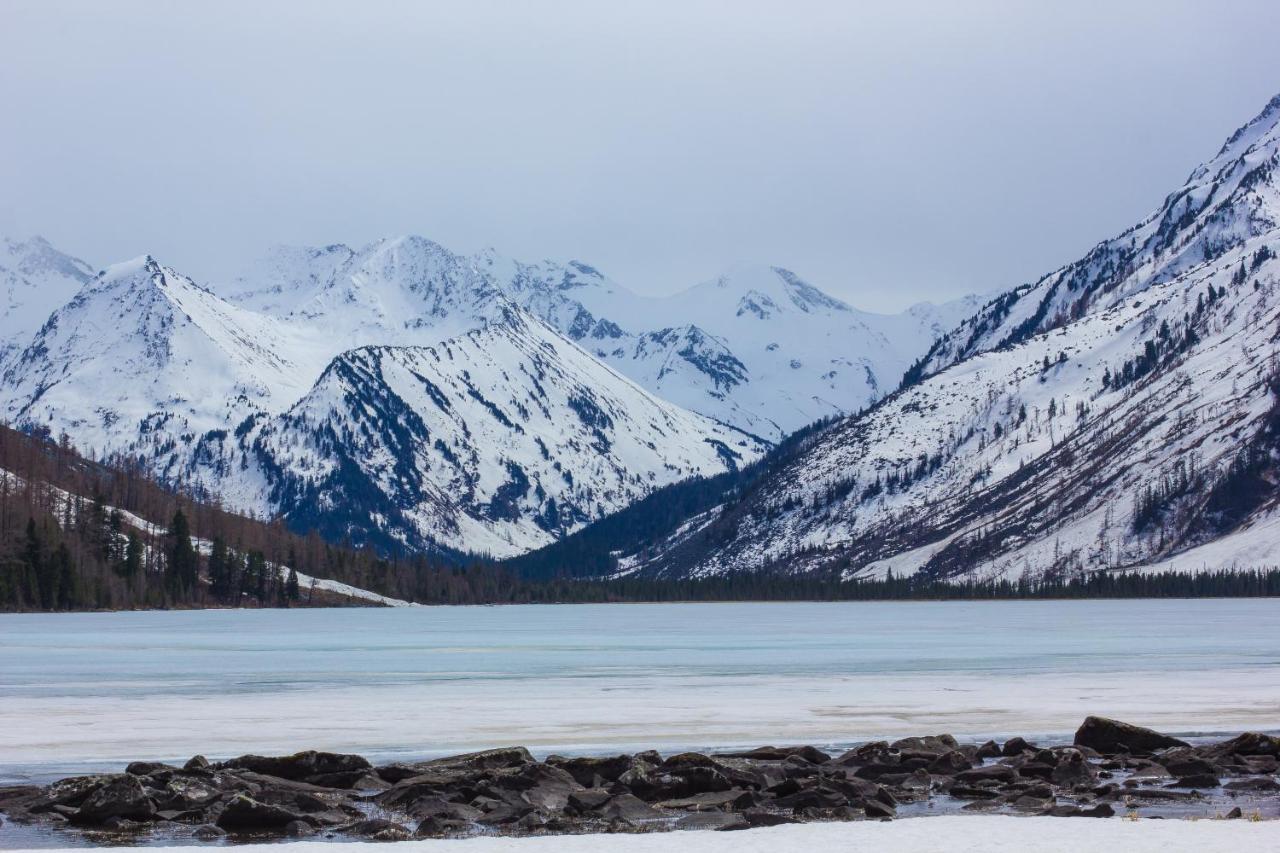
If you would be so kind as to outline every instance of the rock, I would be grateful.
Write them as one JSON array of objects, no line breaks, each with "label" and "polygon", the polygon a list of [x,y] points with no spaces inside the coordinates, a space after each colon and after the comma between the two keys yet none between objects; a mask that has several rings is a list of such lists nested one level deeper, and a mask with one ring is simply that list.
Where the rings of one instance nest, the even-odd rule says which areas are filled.
[{"label": "rock", "polygon": [[756,810],[751,810],[741,813],[751,827],[763,827],[797,823],[798,821],[793,817],[772,812]]},{"label": "rock", "polygon": [[296,820],[290,822],[284,826],[284,835],[296,838],[307,837],[316,834],[315,828],[310,824],[301,820]]},{"label": "rock", "polygon": [[210,763],[205,756],[197,754],[191,758],[184,764],[183,769],[188,772],[206,770],[210,768]]},{"label": "rock", "polygon": [[1230,755],[1251,756],[1270,756],[1274,758],[1280,758],[1280,737],[1272,736],[1254,732],[1248,732],[1240,735],[1227,741],[1202,748],[1202,752],[1208,756],[1226,756]]},{"label": "rock", "polygon": [[[1058,764],[1053,768],[1050,778],[1054,784],[1064,787],[1070,787],[1083,784],[1092,785],[1096,780],[1096,772],[1081,752],[1074,749],[1065,749],[1058,756]],[[1024,767],[1022,772],[1027,772]]]},{"label": "rock", "polygon": [[1209,788],[1218,787],[1221,783],[1217,776],[1211,773],[1202,773],[1179,778],[1168,786],[1170,787],[1185,788]]},{"label": "rock", "polygon": [[948,734],[930,736],[905,738],[892,742],[889,747],[900,752],[913,752],[924,753],[935,756],[957,749],[959,745],[955,738]]},{"label": "rock", "polygon": [[998,793],[990,788],[978,787],[960,784],[952,786],[949,791],[949,795],[954,798],[961,799],[995,799],[999,797]]},{"label": "rock", "polygon": [[955,777],[958,782],[970,785],[983,782],[995,782],[1006,783],[1014,781],[1019,777],[1018,771],[1009,766],[1000,764],[992,764],[960,772]]},{"label": "rock", "polygon": [[1243,817],[1242,809],[1238,806],[1231,809],[1224,817],[1224,819],[1239,819]]},{"label": "rock", "polygon": [[177,776],[167,782],[165,788],[155,796],[157,805],[163,808],[184,810],[202,809],[222,797],[222,791],[205,780],[186,776]]},{"label": "rock", "polygon": [[1043,812],[1055,807],[1055,801],[1051,798],[1043,798],[1027,795],[1020,795],[1011,804],[1015,810],[1026,812]]},{"label": "rock", "polygon": [[993,741],[989,740],[978,747],[975,753],[975,759],[980,761],[1000,757],[1002,753],[1000,746]]},{"label": "rock", "polygon": [[798,756],[811,763],[820,764],[833,760],[830,755],[812,746],[803,746],[781,747],[766,746],[746,751],[736,752],[716,753],[713,758],[727,758],[746,759],[756,761],[781,761],[793,756]]},{"label": "rock", "polygon": [[863,804],[865,816],[871,819],[893,819],[896,815],[896,810],[885,804],[875,800],[869,800]]},{"label": "rock", "polygon": [[1014,737],[1005,742],[1001,751],[1001,755],[1008,757],[1016,756],[1028,750],[1034,750],[1034,746],[1021,737]]},{"label": "rock", "polygon": [[874,741],[851,749],[831,760],[831,763],[847,766],[852,766],[872,764],[896,764],[898,760],[896,751],[891,750],[887,741]]},{"label": "rock", "polygon": [[309,750],[286,756],[268,756],[246,755],[231,759],[221,764],[221,768],[248,770],[257,773],[297,781],[320,775],[369,770],[371,766],[367,760],[360,755],[323,752]]},{"label": "rock", "polygon": [[960,750],[951,750],[937,756],[927,767],[928,773],[950,776],[973,767],[972,763]]},{"label": "rock", "polygon": [[822,788],[806,789],[775,799],[772,804],[775,808],[793,811],[797,813],[809,809],[831,809],[848,805],[848,798],[843,792]]},{"label": "rock", "polygon": [[120,775],[94,790],[82,803],[72,819],[75,823],[102,824],[114,818],[145,821],[154,817],[156,809],[139,779],[132,775]]},{"label": "rock", "polygon": [[244,794],[238,794],[229,801],[219,815],[216,822],[219,827],[231,831],[250,831],[284,827],[291,822],[305,819],[303,815],[282,806],[260,802]]},{"label": "rock", "polygon": [[1188,747],[1185,742],[1162,734],[1151,729],[1102,717],[1088,716],[1075,734],[1074,744],[1091,748],[1105,755],[1127,752],[1153,753],[1159,750],[1171,747]]},{"label": "rock", "polygon": [[659,808],[689,810],[718,809],[742,800],[744,805],[754,805],[750,794],[744,790],[735,788],[725,791],[703,793],[684,798],[663,801],[656,804]]},{"label": "rock", "polygon": [[350,834],[376,841],[401,841],[410,839],[414,836],[408,829],[390,820],[379,818],[373,818],[354,823],[342,828],[344,831]]},{"label": "rock", "polygon": [[192,830],[191,837],[204,841],[210,841],[219,840],[225,837],[227,833],[223,829],[211,824],[203,824]]},{"label": "rock", "polygon": [[571,793],[568,798],[568,805],[580,813],[594,812],[603,806],[615,795],[605,789],[588,789]]},{"label": "rock", "polygon": [[177,772],[179,768],[160,762],[139,761],[128,764],[125,770],[127,774],[138,776],[148,776],[155,772],[167,770]]},{"label": "rock", "polygon": [[547,759],[547,764],[560,768],[568,773],[583,787],[596,787],[598,782],[609,783],[616,782],[620,776],[632,767],[634,759],[626,754],[603,758],[578,757],[568,758],[554,756]]},{"label": "rock", "polygon": [[674,829],[679,830],[716,830],[725,831],[746,828],[751,825],[742,815],[718,811],[698,812],[684,816],[675,822]]},{"label": "rock", "polygon": [[1159,754],[1153,759],[1176,777],[1181,777],[1204,774],[1217,775],[1218,771],[1216,765],[1200,756],[1196,750],[1191,748],[1176,748]]},{"label": "rock", "polygon": [[438,816],[427,818],[420,822],[415,831],[415,837],[443,837],[462,833],[468,831],[472,822],[456,820]]},{"label": "rock", "polygon": [[1225,784],[1224,788],[1231,791],[1251,790],[1254,791],[1273,791],[1280,790],[1280,784],[1275,779],[1268,777],[1252,777],[1243,779],[1234,780]]},{"label": "rock", "polygon": [[46,789],[44,802],[35,804],[31,808],[32,813],[51,809],[55,805],[63,805],[78,806],[95,791],[119,777],[115,775],[92,775],[88,776],[71,777],[54,782]]},{"label": "rock", "polygon": [[633,795],[624,793],[613,797],[597,811],[601,817],[636,826],[662,818],[663,814]]}]

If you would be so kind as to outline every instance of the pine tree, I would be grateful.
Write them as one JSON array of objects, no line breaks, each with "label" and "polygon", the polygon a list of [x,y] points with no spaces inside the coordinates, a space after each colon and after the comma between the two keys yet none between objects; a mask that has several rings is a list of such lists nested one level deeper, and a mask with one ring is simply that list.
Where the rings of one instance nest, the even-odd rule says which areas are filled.
[{"label": "pine tree", "polygon": [[230,582],[230,573],[231,563],[225,541],[220,537],[215,537],[212,542],[210,553],[208,558],[207,569],[211,593],[215,599],[223,600],[229,597],[231,589]]},{"label": "pine tree", "polygon": [[291,567],[289,571],[286,586],[286,602],[289,603],[300,601],[300,596],[299,581],[297,571]]},{"label": "pine tree", "polygon": [[114,568],[117,575],[127,580],[131,585],[141,572],[143,559],[143,544],[139,535],[131,529],[127,534],[127,540],[124,559],[115,564]]},{"label": "pine tree", "polygon": [[179,600],[189,599],[193,595],[198,579],[198,557],[191,542],[189,525],[186,515],[179,508],[174,515],[168,533],[169,544],[166,583],[171,598]]}]

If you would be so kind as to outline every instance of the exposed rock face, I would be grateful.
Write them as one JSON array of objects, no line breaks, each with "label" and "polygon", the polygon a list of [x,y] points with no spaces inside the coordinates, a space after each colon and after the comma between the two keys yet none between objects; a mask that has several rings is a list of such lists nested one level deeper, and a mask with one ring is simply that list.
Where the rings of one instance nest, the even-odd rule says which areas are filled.
[{"label": "exposed rock face", "polygon": [[1090,717],[1075,745],[1038,748],[1016,737],[1002,751],[994,743],[966,744],[944,734],[862,744],[834,757],[812,746],[768,747],[723,754],[684,752],[664,758],[653,751],[605,757],[550,757],[541,762],[520,746],[374,768],[361,756],[309,751],[287,756],[243,756],[221,762],[194,759],[181,768],[154,762],[134,762],[126,773],[67,778],[43,788],[28,786],[0,789],[0,810],[8,821],[54,823],[98,832],[174,834],[201,840],[280,839],[315,835],[384,841],[491,833],[509,835],[697,829],[728,831],[800,821],[892,819],[903,804],[928,802],[931,813],[980,811],[1072,817],[1111,817],[1118,810],[1209,817],[1241,805],[1252,811],[1279,790],[1276,737],[1250,733],[1219,743],[1193,746],[1142,727]]},{"label": "exposed rock face", "polygon": [[1147,728],[1102,717],[1089,716],[1075,734],[1075,744],[1089,747],[1103,754],[1110,754],[1122,752],[1139,752],[1148,753],[1171,747],[1187,747],[1185,742],[1159,733]]}]

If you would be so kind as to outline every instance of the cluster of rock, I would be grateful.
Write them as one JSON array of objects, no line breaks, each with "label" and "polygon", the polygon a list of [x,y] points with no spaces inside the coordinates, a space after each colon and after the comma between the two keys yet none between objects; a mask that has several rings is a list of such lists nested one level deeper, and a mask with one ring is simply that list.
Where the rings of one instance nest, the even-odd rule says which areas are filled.
[{"label": "cluster of rock", "polygon": [[374,766],[361,756],[310,751],[282,757],[245,756],[214,764],[198,756],[182,766],[136,761],[122,773],[67,778],[46,787],[0,788],[0,809],[10,820],[50,822],[94,832],[177,831],[210,841],[227,836],[304,836],[316,833],[383,840],[493,833],[516,834],[647,831],[671,829],[733,830],[801,821],[894,818],[907,804],[940,803],[962,811],[1001,809],[1027,814],[1105,817],[1148,804],[1178,802],[1201,805],[1204,816],[1235,796],[1255,803],[1279,791],[1280,738],[1250,733],[1223,742],[1194,746],[1145,728],[1091,716],[1077,732],[1073,745],[1039,748],[1018,737],[1003,743],[961,744],[948,734],[869,743],[835,756],[808,745],[713,754],[686,752],[664,758],[654,751],[608,757],[551,757],[539,762],[524,747],[505,748],[423,762]]}]

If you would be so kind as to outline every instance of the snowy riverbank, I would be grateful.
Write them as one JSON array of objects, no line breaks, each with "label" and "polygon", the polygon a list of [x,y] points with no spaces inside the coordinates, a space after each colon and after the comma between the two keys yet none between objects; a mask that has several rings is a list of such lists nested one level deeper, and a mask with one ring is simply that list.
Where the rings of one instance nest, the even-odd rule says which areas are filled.
[{"label": "snowy riverbank", "polygon": [[[812,850],[827,853],[861,853],[870,849],[882,853],[1081,853],[1085,851],[1123,850],[1127,853],[1169,853],[1174,850],[1201,853],[1237,853],[1244,850],[1264,851],[1280,848],[1280,823],[1207,820],[1093,820],[988,816],[951,816],[882,822],[862,822],[784,826],[740,832],[688,832],[675,834],[566,836],[527,838],[485,838],[411,841],[380,848],[402,853],[645,853],[784,853],[788,851]],[[298,842],[288,845],[237,845],[236,853],[341,853],[348,850],[370,851],[371,843]]]}]

